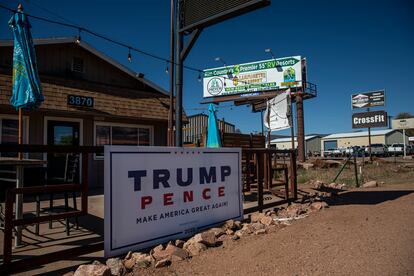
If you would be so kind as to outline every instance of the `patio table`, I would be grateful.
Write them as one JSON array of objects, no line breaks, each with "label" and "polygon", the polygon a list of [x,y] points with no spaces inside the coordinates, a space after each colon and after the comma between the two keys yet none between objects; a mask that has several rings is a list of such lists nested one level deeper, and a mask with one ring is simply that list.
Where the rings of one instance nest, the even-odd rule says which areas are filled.
[{"label": "patio table", "polygon": [[[0,165],[8,165],[16,167],[16,188],[22,188],[24,185],[24,167],[32,167],[41,166],[47,163],[47,161],[38,159],[20,159],[16,157],[0,157]],[[15,219],[19,219],[23,218],[23,194],[16,194],[16,198]],[[15,241],[15,247],[20,247],[22,239],[22,226],[17,226]]]}]

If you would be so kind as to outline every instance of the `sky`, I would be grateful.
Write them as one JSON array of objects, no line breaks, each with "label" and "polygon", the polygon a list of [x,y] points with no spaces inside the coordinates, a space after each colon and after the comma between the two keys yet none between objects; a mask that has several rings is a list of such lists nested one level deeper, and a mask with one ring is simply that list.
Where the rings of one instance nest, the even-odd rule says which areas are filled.
[{"label": "sky", "polygon": [[[309,81],[318,86],[317,97],[304,102],[305,133],[331,133],[352,131],[351,95],[360,92],[386,89],[386,106],[375,110],[386,110],[392,117],[401,112],[414,112],[414,1],[407,0],[312,1],[308,0],[274,1],[269,6],[204,29],[185,61],[185,65],[201,69],[223,66],[214,59],[219,56],[229,64],[236,64],[272,58],[263,50],[271,48],[276,57],[299,55],[307,58]],[[1,4],[15,9],[20,1],[27,13],[81,26],[164,58],[169,58],[169,0],[135,1],[82,1],[78,0],[64,1],[34,0],[8,1],[0,0]],[[169,76],[165,73],[166,63],[132,52],[132,63],[127,60],[128,50],[89,35],[81,33],[82,40],[136,72],[144,73],[145,77],[167,90],[169,89]],[[260,113],[252,113],[248,106],[230,107],[230,102],[218,105],[218,116],[233,124],[245,134],[261,130]],[[198,73],[184,69],[184,109],[188,115],[203,112],[207,114],[207,106],[202,104],[202,83],[198,81]],[[78,30],[31,19],[33,38],[77,36]],[[0,9],[0,39],[12,39],[7,23],[11,16],[10,12]],[[289,131],[279,131],[272,134],[289,134]]]}]

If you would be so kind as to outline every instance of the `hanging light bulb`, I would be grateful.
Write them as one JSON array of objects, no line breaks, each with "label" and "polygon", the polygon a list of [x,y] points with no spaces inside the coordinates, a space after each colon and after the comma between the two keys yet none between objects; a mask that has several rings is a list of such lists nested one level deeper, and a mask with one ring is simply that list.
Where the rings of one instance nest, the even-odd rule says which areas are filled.
[{"label": "hanging light bulb", "polygon": [[167,65],[169,65],[167,60],[166,65],[165,72],[168,76],[169,72],[169,66]]},{"label": "hanging light bulb", "polygon": [[131,62],[132,62],[131,48],[128,48],[129,52],[128,50],[128,61]]},{"label": "hanging light bulb", "polygon": [[79,28],[78,31],[78,35],[76,39],[76,43],[79,44],[80,44],[81,40],[81,28]]},{"label": "hanging light bulb", "polygon": [[201,82],[201,72],[199,70],[198,81],[199,82]]}]

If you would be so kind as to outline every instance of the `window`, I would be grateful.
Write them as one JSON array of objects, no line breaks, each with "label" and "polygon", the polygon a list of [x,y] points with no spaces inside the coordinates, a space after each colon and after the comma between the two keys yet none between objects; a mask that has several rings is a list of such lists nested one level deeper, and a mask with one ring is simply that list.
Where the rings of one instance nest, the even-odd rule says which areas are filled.
[{"label": "window", "polygon": [[[4,116],[0,116],[0,143],[3,144],[17,144],[18,142],[18,120],[17,116],[2,115]],[[23,141],[24,143],[28,143],[28,135],[27,137],[28,129],[27,118],[23,118]],[[1,156],[5,157],[17,157],[17,153],[2,153]]]},{"label": "window", "polygon": [[[95,123],[95,146],[112,145],[129,145],[144,146],[148,146],[152,145],[152,127],[148,126],[141,126],[121,124],[109,123]],[[96,154],[95,157],[102,158],[104,154]]]}]

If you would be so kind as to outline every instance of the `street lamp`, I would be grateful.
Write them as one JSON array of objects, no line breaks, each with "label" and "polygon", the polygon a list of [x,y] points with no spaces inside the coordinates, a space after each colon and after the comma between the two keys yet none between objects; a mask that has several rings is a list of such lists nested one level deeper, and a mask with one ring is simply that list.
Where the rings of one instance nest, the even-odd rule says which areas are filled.
[{"label": "street lamp", "polygon": [[[267,48],[266,50],[265,48],[265,52],[271,55],[272,59],[275,60],[276,60],[276,58],[271,48]],[[282,72],[283,70],[283,68],[279,65],[277,65],[275,66],[278,72]]]}]

